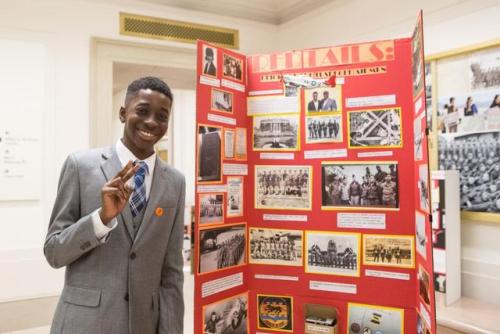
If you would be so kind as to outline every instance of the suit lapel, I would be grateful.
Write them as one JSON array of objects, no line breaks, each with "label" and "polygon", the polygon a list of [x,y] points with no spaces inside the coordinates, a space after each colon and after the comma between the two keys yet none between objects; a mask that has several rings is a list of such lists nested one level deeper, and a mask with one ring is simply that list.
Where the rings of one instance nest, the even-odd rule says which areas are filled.
[{"label": "suit lapel", "polygon": [[160,204],[162,200],[164,192],[169,188],[169,176],[166,167],[157,156],[152,180],[151,185],[151,189],[149,197],[142,222],[137,233],[136,237],[134,241],[135,243],[143,235],[150,225],[151,218],[157,207],[161,206]]},{"label": "suit lapel", "polygon": [[[101,165],[101,169],[103,172],[107,181],[112,180],[121,169],[122,167],[118,157],[114,148],[109,146],[102,155],[103,157],[103,161]],[[119,224],[125,225],[128,233],[129,239],[132,243],[133,237],[133,223],[131,210],[129,205],[127,204],[121,213],[117,217]]]}]

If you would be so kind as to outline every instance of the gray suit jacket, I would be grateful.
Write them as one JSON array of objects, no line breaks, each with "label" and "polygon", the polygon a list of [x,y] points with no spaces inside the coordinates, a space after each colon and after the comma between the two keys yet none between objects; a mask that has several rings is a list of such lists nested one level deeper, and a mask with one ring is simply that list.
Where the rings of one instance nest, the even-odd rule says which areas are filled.
[{"label": "gray suit jacket", "polygon": [[118,217],[118,226],[109,234],[105,243],[101,243],[95,236],[91,217],[91,213],[101,206],[101,189],[104,183],[113,178],[121,168],[114,146],[70,155],[63,166],[56,198],[44,247],[45,256],[50,265],[55,268],[66,266],[65,282],[52,325],[51,334],[150,334],[181,334],[183,330],[183,260],[182,256],[183,236],[183,221],[185,201],[185,181],[183,175],[157,158],[152,181],[152,186],[143,221],[134,240],[133,236],[132,215],[128,205]]}]

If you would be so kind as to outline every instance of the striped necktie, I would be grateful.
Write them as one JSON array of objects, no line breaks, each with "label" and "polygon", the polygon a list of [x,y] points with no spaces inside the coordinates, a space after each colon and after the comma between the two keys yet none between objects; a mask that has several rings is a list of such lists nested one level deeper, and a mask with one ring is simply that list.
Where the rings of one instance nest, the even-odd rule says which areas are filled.
[{"label": "striped necktie", "polygon": [[148,167],[146,163],[142,161],[135,161],[140,164],[140,167],[134,176],[134,184],[135,186],[134,191],[129,201],[130,206],[132,213],[134,217],[138,215],[146,205],[147,200],[146,197],[145,176],[148,171]]}]

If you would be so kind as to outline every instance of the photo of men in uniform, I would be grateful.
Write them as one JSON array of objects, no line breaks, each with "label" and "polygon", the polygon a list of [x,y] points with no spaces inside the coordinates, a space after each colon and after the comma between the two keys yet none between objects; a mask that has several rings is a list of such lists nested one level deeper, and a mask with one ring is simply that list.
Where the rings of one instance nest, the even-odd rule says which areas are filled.
[{"label": "photo of men in uniform", "polygon": [[285,230],[250,228],[250,253],[249,262],[256,264],[284,265],[297,266],[302,266],[302,254],[303,232],[298,230]]},{"label": "photo of men in uniform", "polygon": [[255,179],[255,208],[284,209],[309,210],[311,207],[311,166],[295,166],[279,165],[277,166],[256,166]]},{"label": "photo of men in uniform", "polygon": [[363,265],[385,266],[392,267],[413,268],[415,259],[414,256],[414,247],[413,236],[395,236],[375,235],[363,234],[363,248],[364,252],[363,257]]},{"label": "photo of men in uniform", "polygon": [[324,163],[322,167],[322,205],[324,208],[333,207],[383,208],[399,208],[398,168],[397,164],[391,163],[378,162],[375,164]]},{"label": "photo of men in uniform", "polygon": [[204,334],[245,334],[249,333],[248,328],[248,297],[247,292],[233,297],[204,306],[203,311]]},{"label": "photo of men in uniform", "polygon": [[341,112],[341,87],[320,87],[322,88],[304,89],[305,99],[305,108],[307,112]]},{"label": "photo of men in uniform", "polygon": [[223,205],[224,201],[224,193],[216,194],[208,193],[210,194],[199,194],[199,224],[202,225],[222,223],[224,220],[224,209]]},{"label": "photo of men in uniform", "polygon": [[232,93],[212,88],[211,93],[211,110],[214,111],[230,113],[234,112],[233,111],[233,95]]},{"label": "photo of men in uniform", "polygon": [[317,143],[342,142],[342,115],[321,115],[319,116],[306,116],[306,143]]},{"label": "photo of men in uniform", "polygon": [[401,108],[391,108],[389,109],[373,110],[351,111],[348,113],[349,123],[348,129],[349,133],[349,147],[358,148],[381,147],[400,147],[402,144],[401,119]]},{"label": "photo of men in uniform", "polygon": [[239,81],[243,81],[242,78],[243,69],[242,66],[242,59],[240,59],[230,56],[226,54],[223,54],[223,76],[238,80]]},{"label": "photo of men in uniform", "polygon": [[234,225],[210,228],[200,230],[199,245],[199,273],[206,273],[240,265],[245,264],[246,242],[246,226],[242,224],[240,225]]},{"label": "photo of men in uniform", "polygon": [[306,247],[308,254],[305,272],[312,273],[317,273],[347,276],[359,276],[359,270],[360,234],[354,233],[318,232],[306,231]]},{"label": "photo of men in uniform", "polygon": [[217,49],[204,45],[203,48],[204,57],[203,68],[203,74],[206,75],[212,76],[216,76],[217,70]]}]

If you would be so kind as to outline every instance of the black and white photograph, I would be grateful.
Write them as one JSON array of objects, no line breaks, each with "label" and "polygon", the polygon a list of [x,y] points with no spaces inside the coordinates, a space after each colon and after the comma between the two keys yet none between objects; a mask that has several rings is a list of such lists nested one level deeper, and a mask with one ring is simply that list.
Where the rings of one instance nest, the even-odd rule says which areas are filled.
[{"label": "black and white photograph", "polygon": [[343,129],[342,122],[342,115],[336,115],[334,114],[332,115],[306,116],[306,143],[324,143],[341,142],[343,141],[342,130]]},{"label": "black and white photograph", "polygon": [[271,166],[262,166],[257,165],[255,168],[255,208],[260,209],[306,210],[311,210],[311,188],[312,166],[307,166],[277,165]]},{"label": "black and white photograph", "polygon": [[368,110],[352,111],[348,112],[348,118],[349,148],[379,148],[402,147],[401,108],[385,108],[387,109]]},{"label": "black and white photograph", "polygon": [[384,306],[362,304],[348,303],[348,334],[404,334],[404,309],[393,308]]},{"label": "black and white photograph", "polygon": [[226,77],[237,80],[238,81],[243,81],[242,77],[244,69],[242,63],[243,65],[243,60],[238,58],[227,55],[228,54],[223,54],[223,76]]},{"label": "black and white photograph", "polygon": [[203,125],[198,125],[197,152],[198,157],[197,172],[197,179],[198,183],[221,183],[222,181],[221,157],[222,151],[222,127]]},{"label": "black and white photograph", "polygon": [[413,268],[415,263],[414,250],[414,235],[389,235],[363,234],[363,265],[409,268]]},{"label": "black and white photograph", "polygon": [[420,265],[418,267],[418,272],[417,276],[419,287],[419,295],[427,307],[430,307],[430,283],[431,285],[430,277],[427,271]]},{"label": "black and white photograph", "polygon": [[419,192],[419,197],[420,209],[425,212],[430,213],[430,197],[429,178],[429,174],[428,164],[420,165],[419,164],[418,183],[417,187]]},{"label": "black and white photograph", "polygon": [[235,133],[234,129],[229,129],[225,128],[224,131],[224,158],[227,159],[231,159],[235,158],[234,150],[235,144]]},{"label": "black and white photograph", "polygon": [[491,89],[500,87],[500,52],[497,48],[496,50],[489,50],[478,53],[470,59],[470,83],[471,89],[476,90]]},{"label": "black and white photograph", "polygon": [[493,213],[500,213],[500,131],[485,131],[481,132],[460,135],[444,138],[442,135],[439,141],[439,169],[444,170],[458,170],[460,174],[461,209],[467,211]]},{"label": "black and white photograph", "polygon": [[387,162],[380,161],[376,162],[365,162],[361,163],[351,162],[322,162],[322,206],[324,210],[340,208],[369,208],[398,209],[399,203],[398,165],[394,162]]},{"label": "black and white photograph", "polygon": [[249,233],[249,238],[250,242],[249,249],[249,263],[258,264],[297,266],[303,266],[302,252],[303,248],[303,232],[300,230],[287,230],[263,228],[250,228]]},{"label": "black and white photograph", "polygon": [[294,114],[292,115],[277,115],[255,116],[253,118],[253,147],[254,151],[294,151],[300,149],[299,130],[300,121],[299,114]]},{"label": "black and white photograph", "polygon": [[227,206],[226,217],[239,217],[243,216],[243,204],[244,206],[243,199],[243,177],[239,176],[231,176],[227,178]]},{"label": "black and white photograph", "polygon": [[248,310],[248,293],[238,295],[207,305],[203,307],[203,314],[204,334],[245,334],[249,333]]},{"label": "black and white photograph", "polygon": [[415,334],[432,334],[431,331],[431,330],[429,327],[420,315],[421,314],[417,313],[417,333]]},{"label": "black and white photograph", "polygon": [[202,225],[216,224],[223,223],[224,219],[224,193],[209,193],[205,194],[199,194],[199,224]]},{"label": "black and white photograph", "polygon": [[211,109],[212,111],[228,113],[233,113],[233,93],[213,88],[211,90]]},{"label": "black and white photograph", "polygon": [[423,143],[425,139],[425,134],[422,130],[422,119],[421,117],[417,117],[414,121],[414,159],[417,161],[421,161],[423,158]]},{"label": "black and white photograph", "polygon": [[203,63],[203,75],[213,76],[216,77],[217,73],[217,49],[213,47],[205,45],[203,45],[203,52],[204,56]]},{"label": "black and white photograph", "polygon": [[413,97],[415,98],[419,94],[423,87],[424,79],[424,56],[422,50],[422,37],[421,35],[422,23],[420,19],[413,33],[412,40],[412,67],[413,89]]},{"label": "black and white photograph", "polygon": [[354,233],[330,232],[322,231],[306,231],[306,247],[308,256],[306,264],[306,273],[315,273],[345,276],[353,276],[358,277],[360,272],[360,233]]},{"label": "black and white photograph", "polygon": [[426,225],[426,221],[425,216],[421,213],[417,211],[414,213],[416,214],[415,218],[416,224],[416,250],[425,260],[426,258],[426,251],[428,240],[425,227]]},{"label": "black and white photograph", "polygon": [[220,270],[245,264],[246,242],[246,224],[237,224],[235,225],[225,225],[218,227],[205,228],[200,230],[199,245],[199,273],[202,274]]},{"label": "black and white photograph", "polygon": [[308,113],[321,112],[342,112],[341,86],[336,87],[321,87],[309,89],[304,89],[304,108]]}]

